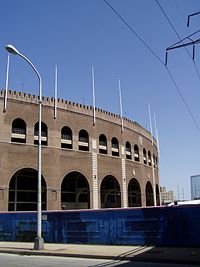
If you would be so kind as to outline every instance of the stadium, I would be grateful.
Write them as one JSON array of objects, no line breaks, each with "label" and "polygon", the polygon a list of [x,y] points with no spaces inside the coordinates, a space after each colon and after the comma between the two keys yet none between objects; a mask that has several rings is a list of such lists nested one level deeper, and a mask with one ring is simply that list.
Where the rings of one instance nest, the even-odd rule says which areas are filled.
[{"label": "stadium", "polygon": [[[42,104],[42,210],[61,210],[84,209],[119,208],[155,206],[160,204],[159,189],[158,151],[156,139],[152,138],[150,133],[138,123],[101,109],[95,107],[95,125],[93,121],[93,107],[75,103],[61,99],[57,99],[57,115],[54,119],[55,103],[54,98],[43,97]],[[1,129],[0,140],[1,159],[0,164],[1,175],[0,184],[0,211],[32,211],[37,210],[37,168],[38,161],[37,157],[38,143],[38,96],[26,93],[9,90],[7,97],[7,110],[3,112],[5,90],[0,90],[0,97],[1,113],[0,118]]]}]

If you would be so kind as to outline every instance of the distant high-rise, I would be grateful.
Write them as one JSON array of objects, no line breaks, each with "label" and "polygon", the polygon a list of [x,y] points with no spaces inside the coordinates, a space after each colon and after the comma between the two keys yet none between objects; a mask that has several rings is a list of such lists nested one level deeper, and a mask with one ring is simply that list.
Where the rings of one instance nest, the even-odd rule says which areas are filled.
[{"label": "distant high-rise", "polygon": [[190,177],[191,187],[191,198],[192,200],[199,199],[200,199],[200,175],[195,175]]}]

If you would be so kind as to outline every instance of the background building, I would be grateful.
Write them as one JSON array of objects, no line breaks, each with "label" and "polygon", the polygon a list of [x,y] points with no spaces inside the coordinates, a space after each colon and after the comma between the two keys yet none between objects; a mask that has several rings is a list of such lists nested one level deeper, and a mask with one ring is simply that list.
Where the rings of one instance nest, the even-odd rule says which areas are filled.
[{"label": "background building", "polygon": [[190,177],[191,191],[191,200],[195,200],[200,199],[200,175],[195,175]]},{"label": "background building", "polygon": [[[93,108],[91,107],[59,99],[57,107],[57,118],[54,120],[54,99],[43,97],[42,118],[42,208],[49,210],[72,209],[88,209],[148,206],[153,206],[155,198],[157,206],[160,202],[159,193],[158,152],[155,139],[152,146],[150,133],[139,124],[128,119],[124,118],[124,128],[122,132],[121,117],[112,113],[96,108],[96,123],[93,125]],[[21,210],[37,210],[37,167],[38,121],[38,96],[14,91],[8,91],[7,111],[0,113],[0,150],[1,154],[0,165],[0,210],[16,211]],[[3,112],[4,90],[0,94],[0,108]]]},{"label": "background building", "polygon": [[161,203],[163,205],[168,204],[174,202],[174,192],[172,191],[166,191],[166,187],[160,187],[160,191]]}]

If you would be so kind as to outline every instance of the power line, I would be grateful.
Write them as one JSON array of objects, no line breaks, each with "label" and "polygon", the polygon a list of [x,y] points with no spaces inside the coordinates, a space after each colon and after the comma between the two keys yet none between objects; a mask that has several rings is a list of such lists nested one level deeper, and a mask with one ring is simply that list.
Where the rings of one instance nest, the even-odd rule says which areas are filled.
[{"label": "power line", "polygon": [[107,0],[104,0],[104,1],[113,11],[120,19],[131,31],[143,44],[154,56],[163,66],[164,64],[164,62],[162,60],[150,47],[140,36],[133,28],[133,27],[128,24],[122,17],[111,5]]},{"label": "power line", "polygon": [[151,48],[143,39],[125,19],[119,14],[107,0],[104,0],[104,1],[112,10],[117,16],[129,29],[142,43],[150,52],[159,62],[162,66],[164,66],[168,73],[177,91],[180,96],[182,101],[186,108],[192,120],[199,131],[200,131],[200,128],[191,111],[188,105],[181,92],[181,91],[178,86],[174,79],[172,74],[168,68],[164,63],[162,60]]}]

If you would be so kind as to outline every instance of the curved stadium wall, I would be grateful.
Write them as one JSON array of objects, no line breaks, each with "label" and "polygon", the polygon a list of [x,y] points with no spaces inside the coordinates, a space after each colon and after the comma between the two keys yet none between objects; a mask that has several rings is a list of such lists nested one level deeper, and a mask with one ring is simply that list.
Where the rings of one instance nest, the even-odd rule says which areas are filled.
[{"label": "curved stadium wall", "polygon": [[[124,126],[122,131],[120,116],[101,109],[96,108],[96,122],[93,126],[93,108],[91,107],[59,99],[57,103],[57,116],[54,120],[54,99],[43,97],[42,116],[42,210],[78,209],[121,208],[160,205],[159,190],[158,153],[156,139],[152,142],[150,133],[139,124],[123,117]],[[37,175],[38,127],[38,96],[14,91],[8,91],[7,110],[3,114],[4,94],[2,89],[0,96],[1,113],[0,118],[1,129],[0,140],[1,159],[0,164],[1,175],[0,184],[0,211],[22,211],[37,210]]]}]

